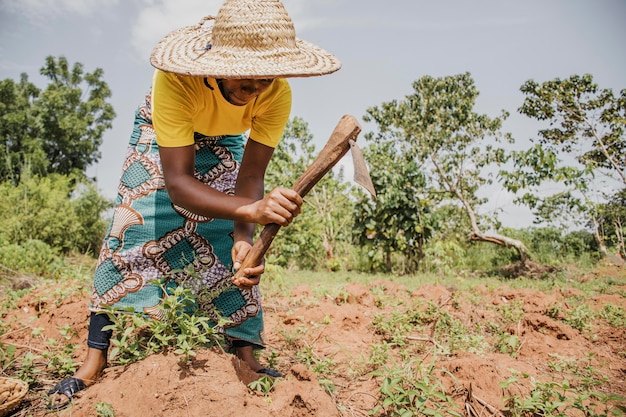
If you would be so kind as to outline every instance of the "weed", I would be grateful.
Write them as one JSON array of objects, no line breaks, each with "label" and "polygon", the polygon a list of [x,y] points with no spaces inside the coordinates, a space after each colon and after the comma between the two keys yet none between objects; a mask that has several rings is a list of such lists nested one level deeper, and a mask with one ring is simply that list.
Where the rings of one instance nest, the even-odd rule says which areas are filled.
[{"label": "weed", "polygon": [[48,349],[42,353],[42,357],[48,360],[48,368],[52,370],[53,373],[62,376],[73,374],[78,368],[78,366],[74,360],[74,350],[77,347],[69,342],[73,336],[78,334],[71,326],[67,325],[62,328],[59,331],[62,337],[60,342],[55,339],[50,338],[45,343]]},{"label": "weed", "polygon": [[626,328],[626,315],[625,311],[623,307],[612,305],[614,304],[605,304],[599,314],[600,318],[601,318],[607,321],[607,323],[613,327],[620,328]]},{"label": "weed", "polygon": [[388,363],[389,361],[389,345],[385,342],[373,345],[368,361],[368,364],[375,369],[376,369]]},{"label": "weed", "polygon": [[595,314],[588,305],[583,303],[581,304],[577,304],[577,306],[567,312],[565,317],[564,322],[568,324],[572,327],[582,332],[586,330],[590,329],[592,321],[594,318]]},{"label": "weed", "polygon": [[608,382],[608,378],[591,365],[595,355],[591,353],[588,355],[586,360],[575,358],[562,358],[557,355],[550,355],[558,360],[554,361],[548,361],[548,366],[553,373],[558,373],[563,379],[567,379],[571,377],[575,377],[579,381],[578,384],[581,390],[589,390],[596,387],[599,387]]},{"label": "weed", "polygon": [[33,353],[29,351],[24,354],[20,357],[19,366],[15,370],[15,375],[20,379],[28,383],[29,385],[35,383],[41,373],[41,369],[37,368],[37,363],[41,361],[42,356]]},{"label": "weed", "polygon": [[112,406],[110,404],[102,402],[98,402],[95,407],[97,415],[97,417],[115,417],[115,413]]},{"label": "weed", "polygon": [[[528,396],[524,398],[514,395],[506,398],[506,405],[504,409],[509,417],[524,417],[543,416],[566,417],[575,410],[586,416],[595,417],[624,416],[623,410],[611,404],[622,402],[626,399],[616,395],[609,395],[598,392],[590,392],[589,390],[571,386],[567,379],[559,383],[554,381],[542,382],[531,380],[531,390]],[[500,385],[506,390],[511,384],[518,381],[519,375],[514,375]]]},{"label": "weed", "polygon": [[11,344],[5,345],[0,342],[0,370],[3,375],[7,369],[12,366],[16,359],[16,346]]},{"label": "weed", "polygon": [[557,304],[554,304],[547,309],[546,315],[549,317],[556,320],[560,319],[562,314],[561,307],[561,306]]},{"label": "weed", "polygon": [[495,346],[498,352],[508,354],[513,357],[516,357],[518,351],[521,346],[520,340],[518,336],[504,332],[499,334]]},{"label": "weed", "polygon": [[320,376],[327,376],[333,373],[332,369],[335,367],[335,363],[331,359],[325,358],[318,358],[314,352],[312,348],[308,346],[302,349],[301,349],[296,352],[296,356],[314,372]]},{"label": "weed", "polygon": [[249,383],[248,386],[249,389],[254,392],[258,392],[267,397],[269,396],[269,394],[273,389],[275,385],[274,379],[266,375],[264,375],[258,379]]},{"label": "weed", "polygon": [[509,326],[517,323],[524,317],[523,306],[523,302],[520,300],[516,300],[514,301],[502,304],[498,309],[501,315],[502,322],[504,326]]},{"label": "weed", "polygon": [[448,416],[461,416],[461,413],[451,397],[447,395],[441,381],[433,375],[434,366],[430,365],[425,367],[420,362],[414,360],[407,363],[403,368],[389,369],[379,372],[375,372],[374,375],[384,377],[379,390],[379,405],[368,411],[368,415],[392,417],[408,417],[426,415],[439,417]]},{"label": "weed", "polygon": [[280,329],[279,332],[281,336],[287,345],[287,346],[291,348],[295,348],[299,346],[301,340],[301,336],[307,333],[308,329],[305,326],[301,326],[296,329],[290,332],[284,329]]},{"label": "weed", "polygon": [[278,364],[279,353],[275,350],[271,350],[267,356],[266,354],[266,358],[268,365],[269,368],[277,368]]},{"label": "weed", "polygon": [[[182,286],[178,286],[172,290],[170,295],[163,298],[162,309],[162,315],[159,320],[154,320],[138,314],[124,314],[116,313],[111,310],[107,312],[114,325],[106,326],[103,330],[113,330],[111,357],[121,364],[129,363],[143,358],[153,353],[172,348],[176,354],[183,356],[183,362],[189,361],[195,354],[196,349],[218,344],[217,333],[210,319],[197,310],[192,310],[195,303],[195,298],[190,289],[186,289]],[[224,326],[227,321],[220,321],[217,326]]]}]

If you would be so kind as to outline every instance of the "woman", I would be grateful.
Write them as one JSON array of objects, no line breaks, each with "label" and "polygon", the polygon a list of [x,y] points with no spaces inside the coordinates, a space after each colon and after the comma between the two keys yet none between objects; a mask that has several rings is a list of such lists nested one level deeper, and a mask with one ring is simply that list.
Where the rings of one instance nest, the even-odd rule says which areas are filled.
[{"label": "woman", "polygon": [[150,63],[156,68],[151,90],[138,110],[119,185],[115,211],[98,260],[91,299],[87,358],[73,377],[66,378],[50,390],[52,408],[58,409],[66,406],[75,394],[95,382],[105,368],[111,332],[101,330],[111,322],[105,314],[95,314],[108,305],[116,309],[131,309],[157,319],[161,318],[162,287],[182,284],[194,290],[199,307],[217,323],[220,316],[233,323],[221,330],[235,353],[255,371],[277,377],[279,372],[262,366],[252,352],[263,347],[263,318],[258,285],[265,266],[261,265],[245,269],[245,277],[232,283],[232,271],[238,269],[251,247],[255,225],[274,223],[286,226],[300,213],[302,198],[292,190],[278,187],[263,197],[265,170],[288,120],[291,106],[291,90],[285,78],[328,74],[340,69],[339,60],[321,48],[296,38],[292,22],[279,0],[227,0],[219,10],[212,27],[205,27],[206,17],[196,26],[179,29],[166,36],[153,50]]}]

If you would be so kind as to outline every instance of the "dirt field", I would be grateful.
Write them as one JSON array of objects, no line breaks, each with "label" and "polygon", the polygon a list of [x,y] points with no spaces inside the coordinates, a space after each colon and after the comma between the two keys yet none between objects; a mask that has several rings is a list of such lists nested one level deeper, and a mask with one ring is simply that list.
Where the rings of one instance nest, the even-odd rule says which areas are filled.
[{"label": "dirt field", "polygon": [[[411,353],[401,362],[434,366],[431,377],[441,382],[446,393],[466,415],[501,415],[507,397],[528,395],[532,381],[569,381],[575,388],[592,375],[605,377],[604,382],[592,390],[626,397],[626,334],[624,326],[616,327],[597,317],[583,332],[561,319],[576,306],[574,300],[583,300],[579,290],[565,286],[546,291],[512,288],[504,280],[500,286],[477,286],[469,293],[460,293],[456,288],[427,284],[414,291],[388,281],[369,285],[347,284],[339,297],[317,296],[309,284],[292,288],[290,296],[265,299],[265,319],[269,348],[261,355],[261,362],[273,361],[286,378],[278,380],[269,395],[251,391],[246,385],[258,376],[219,349],[200,351],[190,364],[182,365],[175,354],[158,354],[126,366],[108,367],[101,381],[77,395],[73,405],[58,414],[65,416],[96,416],[97,403],[109,403],[116,417],[173,416],[255,417],[260,416],[300,417],[364,416],[379,403],[382,377],[372,372],[400,362],[400,356]],[[76,361],[82,361],[87,330],[86,292],[76,293],[54,306],[50,295],[63,293],[63,288],[39,288],[24,297],[3,320],[11,329],[0,337],[0,343],[17,345],[19,351],[30,350],[35,353],[43,351],[47,337],[59,339],[59,328],[68,325],[78,332],[70,342],[77,344]],[[382,332],[380,323],[393,322],[393,314],[410,312],[413,306],[435,306],[462,324],[468,332],[475,328],[487,328],[504,306],[518,306],[523,314],[505,330],[517,343],[508,351],[462,349],[446,352],[451,343],[433,329],[436,324],[415,327],[413,332],[395,334]],[[626,310],[626,269],[608,266],[587,275],[574,277],[575,282],[609,278],[611,284],[606,291],[583,301],[598,313],[608,304]],[[46,416],[46,391],[57,381],[44,379],[42,386],[33,386],[15,416]],[[518,374],[518,381],[503,389],[501,383]],[[45,329],[42,335],[33,338],[31,330],[40,327]],[[375,357],[387,357],[390,363],[378,366]],[[387,346],[386,356],[380,356],[380,346]]]}]

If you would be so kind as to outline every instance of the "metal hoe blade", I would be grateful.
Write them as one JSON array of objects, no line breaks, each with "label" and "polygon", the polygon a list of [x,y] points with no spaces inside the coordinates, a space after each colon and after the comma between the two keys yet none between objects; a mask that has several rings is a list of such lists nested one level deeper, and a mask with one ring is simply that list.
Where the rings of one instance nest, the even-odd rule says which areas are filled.
[{"label": "metal hoe blade", "polygon": [[372,198],[376,199],[376,192],[374,187],[362,152],[354,140],[349,141],[351,153],[353,159],[354,171],[354,181],[368,191],[372,197]]}]

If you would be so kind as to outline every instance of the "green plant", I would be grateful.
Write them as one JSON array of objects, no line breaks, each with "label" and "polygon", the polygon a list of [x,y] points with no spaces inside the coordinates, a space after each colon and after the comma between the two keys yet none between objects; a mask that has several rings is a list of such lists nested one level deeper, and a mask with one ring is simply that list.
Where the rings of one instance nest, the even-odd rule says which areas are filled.
[{"label": "green plant", "polygon": [[10,344],[6,345],[0,342],[0,373],[4,373],[8,368],[12,366],[16,359],[16,346]]},{"label": "green plant", "polygon": [[296,356],[304,363],[313,371],[320,376],[324,376],[331,375],[333,371],[332,370],[336,364],[331,359],[325,358],[320,358],[316,355],[311,347],[307,346],[306,348],[300,349],[296,352]]},{"label": "green plant", "polygon": [[508,354],[513,357],[516,357],[518,351],[521,346],[520,340],[518,336],[504,332],[499,334],[495,346],[500,353],[504,353]]},{"label": "green plant", "polygon": [[249,383],[248,387],[251,391],[260,393],[267,397],[274,387],[276,383],[274,379],[266,375],[264,375],[258,379]]},{"label": "green plant", "polygon": [[183,361],[189,361],[191,357],[195,356],[195,350],[199,348],[216,345],[218,341],[217,337],[218,333],[213,327],[226,325],[226,320],[214,323],[195,308],[195,297],[190,290],[178,285],[163,299],[162,308],[162,317],[158,320],[151,319],[142,315],[131,313],[127,314],[115,312],[111,310],[106,312],[114,324],[103,329],[113,331],[111,342],[112,348],[110,356],[120,363],[129,363],[143,358],[152,353],[159,352],[171,348],[177,354],[183,356]]},{"label": "green plant", "polygon": [[[621,403],[626,399],[618,395],[590,391],[572,386],[567,379],[559,383],[554,381],[542,382],[531,380],[531,390],[527,397],[522,397],[515,395],[506,398],[506,405],[504,409],[510,417],[533,417],[537,416],[554,417],[568,417],[576,410],[585,416],[592,417],[625,416],[622,410],[614,404]],[[515,374],[500,385],[505,389],[519,380],[519,375]]]},{"label": "green plant", "polygon": [[20,361],[15,364],[20,366],[14,366],[16,376],[29,384],[29,385],[36,382],[41,374],[41,369],[37,368],[37,364],[43,357],[28,351],[20,357]]},{"label": "green plant", "polygon": [[498,309],[501,315],[501,319],[504,326],[507,326],[518,323],[524,316],[523,306],[523,302],[520,300],[513,300],[515,301],[505,303],[499,306]]},{"label": "green plant", "polygon": [[96,409],[97,417],[115,417],[115,413],[112,406],[110,404],[102,402],[98,402],[95,407]]},{"label": "green plant", "polygon": [[70,375],[74,373],[78,369],[78,365],[74,360],[75,356],[74,352],[76,345],[69,343],[73,335],[77,335],[77,331],[70,326],[67,325],[59,329],[61,336],[61,342],[51,338],[45,341],[45,345],[49,348],[42,353],[42,357],[47,360],[47,366],[52,372],[61,376]]},{"label": "green plant", "polygon": [[433,373],[434,369],[432,365],[424,367],[421,362],[411,360],[403,368],[393,369],[387,369],[381,372],[375,372],[374,375],[384,377],[379,390],[379,405],[368,411],[368,415],[391,417],[409,417],[426,415],[439,417],[448,416],[461,417],[461,413],[451,396],[447,395],[442,383]]},{"label": "green plant", "polygon": [[599,314],[600,317],[608,322],[608,324],[614,327],[621,328],[626,328],[626,314],[624,308],[619,306],[616,306],[612,304],[605,304]]},{"label": "green plant", "polygon": [[582,332],[588,329],[592,326],[592,322],[595,314],[591,308],[587,305],[583,303],[579,303],[574,308],[567,311],[566,316],[564,322],[568,324],[572,327]]}]

